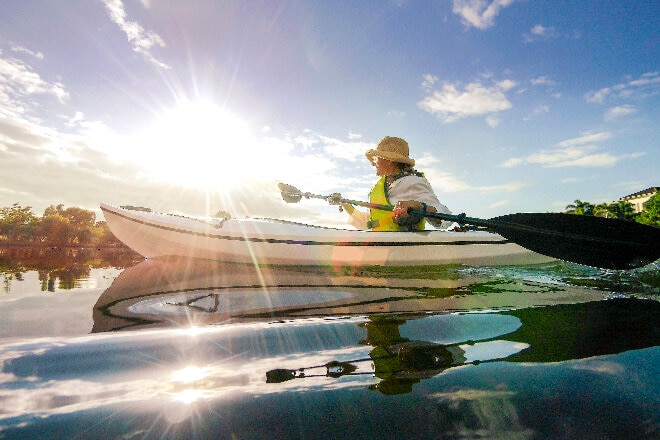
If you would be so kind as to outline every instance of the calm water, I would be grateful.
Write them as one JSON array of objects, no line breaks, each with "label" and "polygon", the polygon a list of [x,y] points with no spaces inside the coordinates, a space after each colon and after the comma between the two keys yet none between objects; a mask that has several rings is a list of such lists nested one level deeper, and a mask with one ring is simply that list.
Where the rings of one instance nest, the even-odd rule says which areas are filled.
[{"label": "calm water", "polygon": [[411,270],[372,268],[262,267],[258,268],[199,260],[169,259],[144,261],[132,253],[89,250],[0,249],[0,438],[429,438],[600,439],[657,438],[660,434],[660,325],[660,265],[656,264],[631,272],[608,272],[563,263],[513,268],[437,267]]}]

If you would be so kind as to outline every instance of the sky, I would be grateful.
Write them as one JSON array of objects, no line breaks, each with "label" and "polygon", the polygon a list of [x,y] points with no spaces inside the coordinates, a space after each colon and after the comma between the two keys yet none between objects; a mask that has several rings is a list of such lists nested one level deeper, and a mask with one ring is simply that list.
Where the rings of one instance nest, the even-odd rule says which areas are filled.
[{"label": "sky", "polygon": [[561,212],[576,199],[602,204],[660,183],[660,54],[658,24],[660,5],[656,0],[427,0],[222,0],[1,0],[0,5],[0,206],[31,206],[38,216],[50,205],[74,206],[96,211],[100,221],[99,203],[145,206],[161,212],[209,216],[223,209],[234,217],[271,217],[323,225],[345,225],[346,214],[316,199],[284,204],[276,183],[285,182],[307,192],[323,195],[340,192],[344,197],[364,201],[377,178],[364,153],[386,135],[406,138],[417,167],[431,182],[439,199],[454,212],[485,218],[517,212]]}]

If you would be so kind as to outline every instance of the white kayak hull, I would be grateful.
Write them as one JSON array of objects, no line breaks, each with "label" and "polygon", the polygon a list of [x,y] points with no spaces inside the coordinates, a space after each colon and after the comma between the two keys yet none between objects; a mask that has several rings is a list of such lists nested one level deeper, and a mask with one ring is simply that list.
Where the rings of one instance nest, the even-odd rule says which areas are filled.
[{"label": "white kayak hull", "polygon": [[349,230],[320,227],[267,219],[206,219],[164,214],[124,208],[102,203],[100,207],[113,234],[127,246],[147,258],[166,256],[180,256],[250,264],[365,266],[369,265],[414,266],[457,264],[485,266],[535,264],[548,262],[554,259],[530,251],[496,234],[482,231],[473,231],[460,233],[432,230],[417,232],[382,232]]}]

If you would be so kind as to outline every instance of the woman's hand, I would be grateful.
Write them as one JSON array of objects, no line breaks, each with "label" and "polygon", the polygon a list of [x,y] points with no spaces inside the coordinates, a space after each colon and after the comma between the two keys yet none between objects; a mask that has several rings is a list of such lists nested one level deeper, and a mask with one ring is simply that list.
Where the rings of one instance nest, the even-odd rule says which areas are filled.
[{"label": "woman's hand", "polygon": [[[410,210],[417,210],[421,211],[424,210],[424,204],[420,202],[416,201],[401,201],[397,202],[393,210],[394,214],[394,221],[397,222],[401,219],[408,217],[410,214],[407,212]],[[426,205],[426,212],[436,212],[436,209],[432,206]]]},{"label": "woman's hand", "polygon": [[344,210],[349,214],[351,214],[354,212],[355,208],[350,204],[342,202],[343,198],[340,193],[334,193],[328,196],[327,200],[330,205],[340,205],[339,210],[340,212]]}]

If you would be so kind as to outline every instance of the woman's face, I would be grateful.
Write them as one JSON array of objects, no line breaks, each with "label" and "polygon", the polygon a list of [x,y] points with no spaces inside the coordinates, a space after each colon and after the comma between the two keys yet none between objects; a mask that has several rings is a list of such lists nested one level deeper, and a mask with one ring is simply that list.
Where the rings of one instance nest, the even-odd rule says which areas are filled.
[{"label": "woman's face", "polygon": [[372,165],[376,168],[376,176],[392,175],[396,174],[400,171],[400,167],[398,163],[376,156],[373,159]]}]

